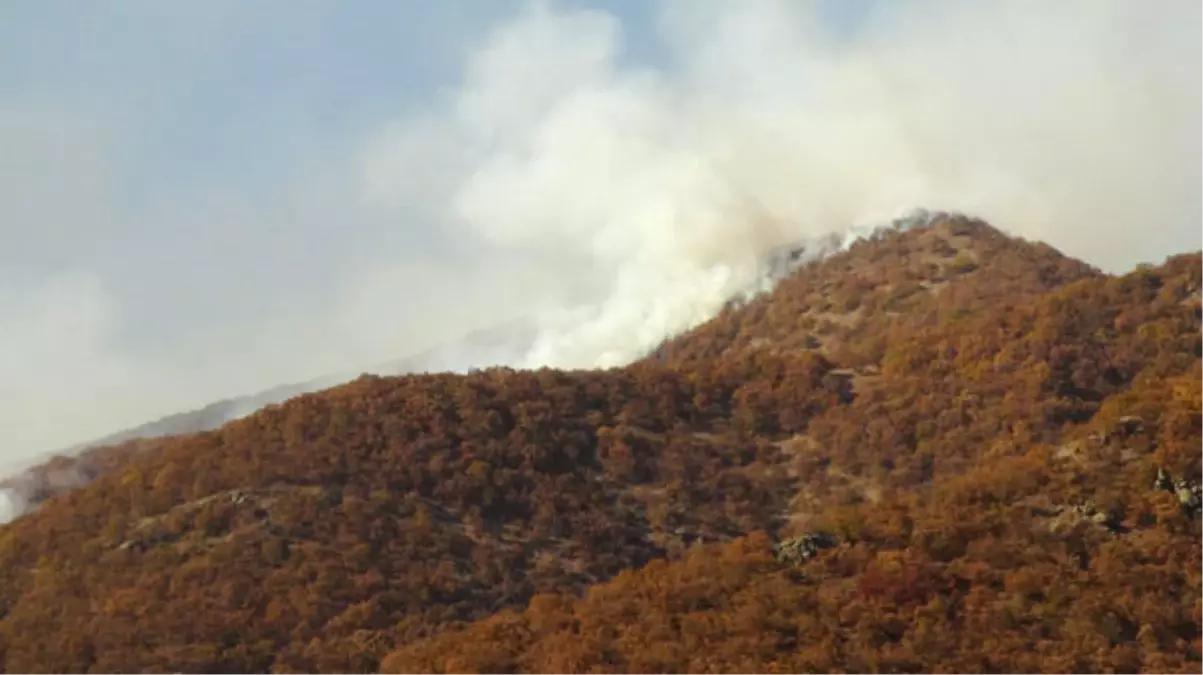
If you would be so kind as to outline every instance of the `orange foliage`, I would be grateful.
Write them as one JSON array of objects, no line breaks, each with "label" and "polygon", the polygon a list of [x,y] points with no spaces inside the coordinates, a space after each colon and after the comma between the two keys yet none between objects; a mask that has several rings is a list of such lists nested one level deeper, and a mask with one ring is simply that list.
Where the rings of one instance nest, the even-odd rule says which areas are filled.
[{"label": "orange foliage", "polygon": [[[921,230],[888,233],[793,275],[773,293],[736,306],[628,368],[586,372],[489,370],[465,375],[371,377],[274,406],[210,433],[125,444],[88,454],[89,486],[52,497],[40,509],[0,530],[0,659],[6,671],[342,672],[673,671],[771,672],[1200,671],[1200,523],[1173,492],[1152,487],[1159,469],[1197,482],[1201,469],[1200,256],[1187,255],[1120,277],[1109,277],[1042,246],[1011,239],[976,221],[950,219]],[[796,565],[776,561],[770,543],[815,529],[832,533],[839,543]]]}]

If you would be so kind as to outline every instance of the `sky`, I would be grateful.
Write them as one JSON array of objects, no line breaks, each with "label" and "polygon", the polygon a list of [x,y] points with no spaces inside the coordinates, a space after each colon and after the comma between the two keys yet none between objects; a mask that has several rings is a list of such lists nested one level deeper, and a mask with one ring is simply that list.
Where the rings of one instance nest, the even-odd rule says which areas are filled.
[{"label": "sky", "polygon": [[593,367],[622,364],[668,335],[706,320],[731,293],[756,281],[762,252],[782,242],[834,232],[918,206],[965,210],[1114,272],[1200,246],[1200,7],[1184,0],[955,1],[469,0],[436,3],[320,0],[107,0],[5,0],[0,9],[0,467],[210,401],[399,358],[482,327],[535,316],[540,337],[503,360],[517,366]]}]

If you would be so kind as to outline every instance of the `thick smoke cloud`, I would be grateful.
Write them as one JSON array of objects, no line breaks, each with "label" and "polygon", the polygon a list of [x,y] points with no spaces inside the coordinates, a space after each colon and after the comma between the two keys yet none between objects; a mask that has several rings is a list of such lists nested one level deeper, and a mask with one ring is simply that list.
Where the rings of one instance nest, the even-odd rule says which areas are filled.
[{"label": "thick smoke cloud", "polygon": [[[1045,240],[1104,268],[1118,269],[1171,250],[1198,247],[1200,191],[1199,5],[1191,2],[1136,3],[1120,1],[878,3],[852,36],[838,36],[818,16],[815,3],[683,1],[666,4],[660,27],[671,65],[658,69],[623,61],[622,27],[607,13],[534,2],[523,15],[493,31],[468,61],[460,87],[421,117],[395,126],[366,159],[368,194],[373,199],[425,202],[458,236],[572,265],[574,279],[588,279],[598,291],[584,304],[554,315],[523,366],[605,367],[634,359],[663,337],[707,319],[735,291],[755,281],[762,252],[785,241],[821,235],[925,205],[974,213],[1016,234]],[[416,187],[406,181],[429,167],[444,167],[444,173]]]},{"label": "thick smoke cloud", "polygon": [[[0,278],[0,439],[18,459],[227,396],[383,363],[479,328],[525,319],[535,324],[509,343],[445,348],[430,363],[441,370],[491,365],[587,367],[619,365],[712,315],[727,298],[761,281],[764,253],[782,244],[881,221],[918,206],[967,212],[1113,271],[1200,246],[1200,5],[1189,1],[1063,0],[865,2],[860,21],[836,25],[820,16],[823,5],[785,0],[676,0],[661,5],[657,62],[638,63],[624,45],[629,28],[610,14],[571,3],[536,2],[493,28],[481,42],[467,45],[461,79],[417,109],[378,126],[356,144],[310,158],[315,170],[254,199],[206,199],[230,205],[213,214],[190,205],[143,214],[130,233],[228,220],[278,232],[321,232],[320,242],[296,233],[251,251],[243,238],[219,243],[208,252],[214,271],[245,258],[262,260],[300,249],[353,251],[324,267],[296,273],[296,279],[323,276],[247,311],[241,322],[200,327],[185,341],[136,346],[128,338],[143,330],[104,279],[84,269],[33,287]],[[0,140],[13,141],[1,155],[0,217],[82,224],[78,232],[107,232],[105,223],[126,222],[102,158],[112,144],[86,139],[41,164],[14,143],[30,137],[27,123],[6,127],[0,114]],[[75,234],[61,241],[102,251],[117,238]],[[246,300],[240,288],[228,284],[204,299],[215,304]],[[389,248],[389,233],[415,224],[424,234]],[[56,179],[66,174],[88,177],[77,184]],[[216,272],[198,283],[215,283],[228,276]]]}]

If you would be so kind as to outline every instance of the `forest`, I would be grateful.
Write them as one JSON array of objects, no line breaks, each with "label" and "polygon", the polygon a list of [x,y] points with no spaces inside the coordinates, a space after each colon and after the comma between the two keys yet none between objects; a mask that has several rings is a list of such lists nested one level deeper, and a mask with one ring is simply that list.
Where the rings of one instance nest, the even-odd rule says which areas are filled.
[{"label": "forest", "polygon": [[769,293],[730,304],[715,318],[625,368],[591,371],[489,369],[471,373],[372,377],[292,399],[207,433],[130,441],[39,468],[86,472],[86,486],[41,493],[39,508],[0,529],[0,667],[9,672],[1196,672],[1203,668],[1203,562],[1199,496],[1203,437],[1203,258],[1195,251],[1116,276],[958,215],[915,230],[883,232],[825,260],[801,267]]}]

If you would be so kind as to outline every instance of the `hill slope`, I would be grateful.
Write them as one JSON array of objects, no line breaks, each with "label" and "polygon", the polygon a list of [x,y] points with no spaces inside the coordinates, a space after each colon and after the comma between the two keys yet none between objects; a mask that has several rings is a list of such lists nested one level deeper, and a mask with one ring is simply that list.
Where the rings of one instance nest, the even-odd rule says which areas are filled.
[{"label": "hill slope", "polygon": [[[135,441],[210,431],[268,405],[280,403],[302,394],[328,388],[354,379],[358,375],[342,374],[274,387],[256,394],[221,400],[194,410],[170,415],[55,453],[51,458],[0,482],[14,516],[39,505],[52,496],[76,489],[102,473],[122,466],[132,455],[153,444]],[[463,369],[465,363],[490,363],[500,358],[511,357],[510,351],[533,343],[536,332],[531,321],[519,321],[471,333],[463,337],[410,356],[377,365],[372,372],[388,375]]]},{"label": "hill slope", "polygon": [[[277,405],[208,433],[143,442],[127,461],[0,531],[0,649],[6,671],[255,671],[754,670],[1199,670],[1200,537],[1197,513],[1200,431],[1200,258],[1196,253],[1116,279],[970,220],[948,219],[919,230],[889,233],[796,273],[772,293],[736,307],[628,368],[586,372],[488,370],[464,376],[369,377]],[[809,533],[776,559],[769,544]]]}]

